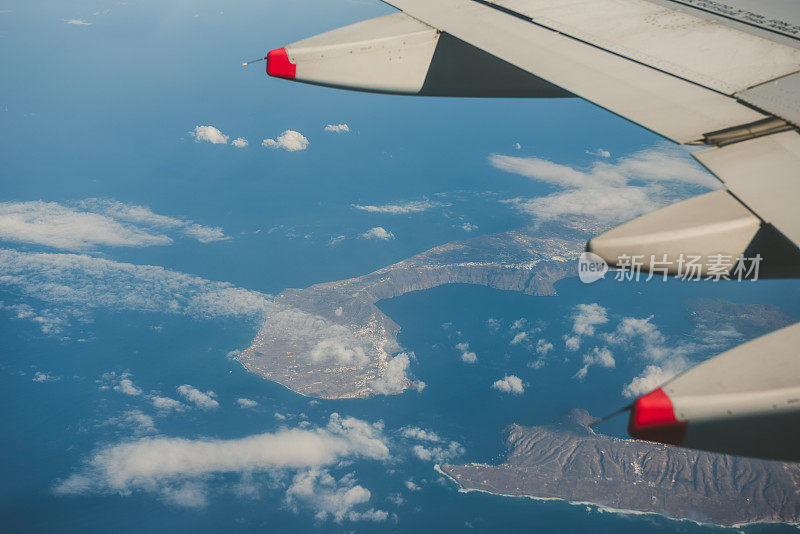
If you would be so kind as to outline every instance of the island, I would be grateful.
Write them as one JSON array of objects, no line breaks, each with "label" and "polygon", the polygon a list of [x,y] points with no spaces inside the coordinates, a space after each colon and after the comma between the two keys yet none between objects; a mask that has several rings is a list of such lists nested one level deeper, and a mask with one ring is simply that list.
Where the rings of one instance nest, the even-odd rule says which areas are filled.
[{"label": "island", "polygon": [[728,526],[767,522],[796,524],[800,522],[800,464],[736,457],[629,439],[622,439],[596,433],[589,425],[596,420],[586,410],[574,409],[560,420],[545,426],[522,426],[514,423],[505,429],[505,442],[511,453],[501,465],[474,463],[463,465],[441,465],[437,469],[459,485],[462,491],[478,491],[507,496],[565,500],[576,503],[589,503],[621,511],[658,514],[678,519]]},{"label": "island", "polygon": [[278,295],[262,326],[251,345],[235,357],[248,370],[262,377],[279,383],[300,394],[326,399],[367,398],[377,394],[391,394],[422,385],[409,378],[396,379],[401,367],[408,364],[408,356],[391,357],[402,349],[395,338],[401,328],[375,305],[377,301],[445,284],[460,283],[483,285],[497,289],[517,291],[532,295],[554,295],[556,281],[576,274],[574,262],[585,245],[585,229],[561,228],[556,232],[539,229],[534,232],[518,230],[447,243],[360,277],[314,285],[305,289],[289,289]]}]

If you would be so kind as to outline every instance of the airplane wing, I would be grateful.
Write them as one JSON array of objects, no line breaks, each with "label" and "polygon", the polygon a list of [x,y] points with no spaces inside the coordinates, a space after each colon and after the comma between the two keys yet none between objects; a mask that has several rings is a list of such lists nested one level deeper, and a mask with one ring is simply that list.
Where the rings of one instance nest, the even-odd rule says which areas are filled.
[{"label": "airplane wing", "polygon": [[[723,182],[726,189],[689,199],[640,217],[591,240],[586,249],[621,269],[633,258],[643,258],[641,270],[654,269],[654,257],[668,274],[681,275],[689,257],[698,276],[734,276],[743,258],[757,258],[760,277],[800,277],[800,146],[800,4],[763,0],[387,0],[401,12],[354,24],[274,50],[268,54],[267,71],[270,75],[301,82],[362,91],[429,96],[510,97],[548,98],[578,96],[680,144],[707,146],[692,155]],[[636,437],[704,449],[769,458],[800,460],[800,359],[795,348],[800,342],[799,324],[748,343],[701,364],[634,402],[628,430]]]}]

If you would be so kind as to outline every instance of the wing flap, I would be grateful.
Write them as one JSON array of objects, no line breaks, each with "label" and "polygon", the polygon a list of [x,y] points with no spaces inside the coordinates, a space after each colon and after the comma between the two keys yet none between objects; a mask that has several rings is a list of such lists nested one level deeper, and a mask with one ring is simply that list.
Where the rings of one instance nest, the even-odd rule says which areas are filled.
[{"label": "wing flap", "polygon": [[797,208],[800,191],[800,136],[797,131],[786,131],[720,147],[707,149],[693,153],[694,157],[721,180],[735,196],[766,222],[771,224],[796,245],[800,245],[800,212]]},{"label": "wing flap", "polygon": [[633,60],[720,92],[731,95],[755,85],[798,71],[800,67],[800,50],[754,35],[737,30],[716,22],[643,0],[494,0],[495,4],[530,17],[535,23]]},{"label": "wing flap", "polygon": [[800,72],[756,86],[737,94],[737,98],[761,109],[768,111],[774,115],[794,124],[800,127],[800,97]]}]

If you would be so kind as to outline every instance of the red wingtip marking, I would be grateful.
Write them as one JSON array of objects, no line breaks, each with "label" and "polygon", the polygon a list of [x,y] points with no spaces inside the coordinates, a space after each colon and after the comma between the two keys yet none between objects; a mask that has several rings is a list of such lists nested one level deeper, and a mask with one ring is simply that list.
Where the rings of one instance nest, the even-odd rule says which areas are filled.
[{"label": "red wingtip marking", "polygon": [[669,397],[661,388],[639,398],[634,402],[629,421],[628,432],[634,438],[676,445],[681,445],[684,441],[687,425],[686,421],[679,421],[675,416],[673,405]]},{"label": "red wingtip marking", "polygon": [[269,52],[267,58],[267,74],[274,77],[278,77],[290,79],[294,79],[296,75],[296,65],[289,60],[287,52],[285,48],[280,48]]}]

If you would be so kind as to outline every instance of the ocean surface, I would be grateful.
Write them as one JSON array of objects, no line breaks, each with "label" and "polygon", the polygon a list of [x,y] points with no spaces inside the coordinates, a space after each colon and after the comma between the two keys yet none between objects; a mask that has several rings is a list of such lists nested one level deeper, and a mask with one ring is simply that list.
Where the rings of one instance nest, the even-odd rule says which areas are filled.
[{"label": "ocean surface", "polygon": [[[402,327],[398,342],[414,355],[410,371],[428,386],[422,391],[365,400],[315,401],[245,372],[230,354],[249,345],[259,326],[256,319],[190,316],[161,311],[137,312],[90,294],[75,302],[32,298],[36,276],[10,285],[0,274],[0,532],[429,532],[476,531],[707,532],[720,529],[654,516],[624,516],[590,506],[462,493],[434,471],[434,461],[420,461],[399,429],[412,424],[461,445],[448,462],[501,462],[505,454],[501,432],[508,423],[545,424],[575,406],[602,416],[628,403],[622,388],[644,368],[639,345],[614,346],[615,367],[590,366],[585,379],[575,378],[590,340],[577,352],[566,351],[563,337],[572,333],[575,305],[596,303],[606,309],[609,321],[596,327],[599,334],[612,332],[624,317],[650,318],[670,347],[702,341],[685,301],[702,297],[773,305],[793,320],[800,318],[799,283],[762,281],[757,284],[620,283],[609,280],[586,287],[573,278],[557,283],[558,297],[536,297],[463,285],[442,287],[381,302],[380,307]],[[242,0],[134,1],[87,0],[78,2],[9,0],[0,5],[0,115],[0,208],[43,201],[71,211],[92,198],[145,207],[160,215],[223,230],[228,239],[204,243],[173,233],[170,246],[58,248],[27,239],[2,239],[0,248],[18,253],[79,254],[85,258],[159,267],[258,292],[267,299],[283,290],[362,275],[441,244],[528,225],[532,216],[503,201],[552,194],[558,187],[499,169],[488,161],[493,154],[527,157],[584,170],[605,165],[612,171],[640,151],[663,147],[664,140],[588,103],[570,99],[551,101],[404,98],[342,92],[266,79],[262,63],[244,70],[240,62],[310,35],[391,12],[382,2]],[[209,491],[206,506],[175,506],[149,491],[90,491],[68,496],[54,491],[108,445],[157,437],[234,439],[287,428],[324,427],[334,412],[383,425],[392,455],[388,461],[349,459],[329,468],[342,478],[350,473],[371,492],[369,506],[389,513],[384,522],[319,520],[311,509],[291,506],[285,495],[292,472],[258,471],[200,477]],[[215,392],[219,409],[159,413],[145,397],[156,394],[178,398],[176,388],[184,384]],[[81,308],[61,333],[46,333],[19,310],[23,304],[39,314]],[[248,148],[197,142],[189,133],[198,125],[213,125],[229,136],[248,138]],[[352,205],[386,205],[428,199],[439,207],[424,212],[396,215],[358,210]],[[309,149],[295,154],[259,146],[290,128],[308,137]],[[554,344],[539,364],[534,345],[512,343],[519,318],[531,336]],[[492,384],[509,373],[523,379],[525,392],[517,396],[491,389]],[[109,387],[108,372],[128,376],[143,393],[128,396]],[[392,232],[393,241],[367,240],[358,236],[378,225]],[[623,419],[605,423],[603,432],[624,436]],[[349,123],[350,134],[324,133],[325,124]],[[475,364],[461,362],[460,342],[476,353]],[[788,526],[753,526],[747,532],[790,531]],[[126,419],[132,413],[151,418],[151,429]],[[720,347],[693,351],[696,361],[720,351]],[[239,408],[240,397],[257,401],[255,408]],[[65,287],[74,288],[83,282],[64,276]],[[599,164],[599,147],[610,154]]]},{"label": "ocean surface", "polygon": [[[313,401],[246,372],[225,354],[248,343],[256,326],[222,321],[204,323],[149,314],[100,312],[92,326],[93,338],[82,343],[64,343],[38,336],[35,328],[19,322],[2,322],[4,346],[1,394],[6,435],[0,447],[0,466],[4,483],[0,489],[0,521],[7,532],[107,532],[112,524],[115,531],[281,532],[328,531],[430,531],[472,528],[481,532],[504,528],[610,532],[670,531],[697,532],[717,529],[651,515],[621,515],[590,506],[462,493],[436,473],[431,462],[421,462],[400,447],[390,465],[361,460],[349,467],[372,493],[371,504],[395,514],[385,523],[316,521],[307,514],[290,510],[283,501],[279,483],[263,472],[251,474],[261,485],[257,497],[231,494],[232,474],[212,479],[209,505],[199,510],[169,506],[150,494],[57,496],[52,491],[55,484],[75,471],[97,446],[129,437],[132,432],[109,421],[115,415],[141,406],[143,401],[98,388],[95,382],[108,370],[129,371],[141,389],[169,392],[184,382],[216,391],[221,408],[215,411],[195,411],[155,417],[160,436],[235,438],[268,431],[303,420],[323,426],[331,412],[384,423],[387,433],[411,425],[434,431],[443,438],[460,442],[465,451],[452,461],[501,462],[505,453],[500,431],[509,423],[545,424],[572,407],[585,407],[598,416],[614,410],[626,402],[619,393],[639,361],[633,352],[618,355],[616,369],[592,369],[583,382],[572,378],[579,363],[562,349],[552,351],[541,369],[530,369],[531,350],[509,345],[509,326],[521,317],[542,328],[542,336],[555,340],[570,328],[565,318],[574,304],[597,302],[619,316],[637,316],[654,311],[650,302],[659,302],[654,319],[668,337],[690,335],[693,327],[681,302],[696,297],[732,298],[730,290],[720,285],[689,286],[675,282],[641,285],[608,281],[587,287],[570,278],[558,284],[559,297],[535,297],[467,285],[449,285],[380,302],[381,308],[401,325],[400,344],[417,355],[412,372],[429,385],[423,391],[366,400]],[[768,297],[789,314],[800,314],[797,302],[781,284],[765,282],[758,291],[747,285],[736,286],[737,302],[763,302]],[[502,395],[488,387],[496,379],[513,372],[527,383],[523,396]],[[467,340],[479,359],[472,366],[461,362],[455,344]],[[34,369],[43,369],[60,380],[40,384],[30,379]],[[261,406],[243,411],[234,402],[239,396],[257,400]],[[602,431],[623,436],[623,419],[604,424]],[[747,532],[789,531],[789,526],[748,526]],[[421,490],[409,492],[403,484],[411,478]],[[486,327],[490,317],[501,325],[498,331]],[[394,493],[403,496],[401,506],[389,500]],[[289,418],[276,421],[275,411]]]}]

